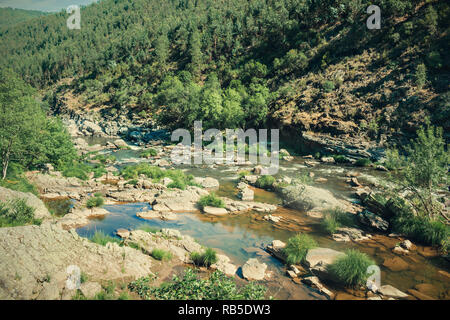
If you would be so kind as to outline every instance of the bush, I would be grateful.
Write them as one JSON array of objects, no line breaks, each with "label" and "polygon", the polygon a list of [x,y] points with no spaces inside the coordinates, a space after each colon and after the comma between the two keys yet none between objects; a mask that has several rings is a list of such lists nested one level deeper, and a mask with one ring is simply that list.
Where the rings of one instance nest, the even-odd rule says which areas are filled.
[{"label": "bush", "polygon": [[151,148],[146,150],[145,150],[140,153],[140,157],[143,158],[148,158],[157,156],[158,152],[155,149]]},{"label": "bush", "polygon": [[418,87],[421,88],[426,84],[427,78],[426,68],[424,64],[422,63],[423,64],[419,64],[416,68],[415,75],[415,82]]},{"label": "bush", "polygon": [[350,286],[352,287],[364,285],[370,275],[367,272],[368,267],[376,263],[371,259],[364,253],[358,252],[360,251],[354,249],[346,250],[346,255],[338,258],[331,264],[327,266],[327,270],[334,278],[338,282],[345,286]]},{"label": "bush", "polygon": [[151,256],[157,260],[161,261],[164,260],[170,260],[172,259],[172,255],[170,252],[160,249],[153,249]]},{"label": "bush", "polygon": [[325,215],[324,219],[322,221],[321,225],[324,231],[330,235],[335,233],[339,227],[341,227],[340,223],[331,215]]},{"label": "bush", "polygon": [[216,195],[213,191],[212,193],[208,194],[209,195],[202,196],[198,202],[200,209],[204,209],[204,207],[208,206],[220,208],[224,208],[225,206],[225,204],[223,200],[217,196]]},{"label": "bush", "polygon": [[246,176],[251,175],[250,171],[246,170],[242,170],[244,171],[240,171],[238,174],[240,179],[244,178]]},{"label": "bush", "polygon": [[78,162],[72,162],[63,167],[62,173],[64,177],[74,177],[78,178],[82,180],[86,180],[88,179],[88,175],[91,170],[90,166],[86,164]]},{"label": "bush", "polygon": [[362,159],[358,159],[355,163],[355,166],[362,167],[366,167],[370,166],[372,162],[371,161],[370,159],[364,158],[360,158]]},{"label": "bush", "polygon": [[347,163],[350,161],[343,155],[334,155],[333,157],[336,163]]},{"label": "bush", "polygon": [[90,240],[93,242],[103,246],[110,242],[116,243],[120,244],[120,240],[116,238],[110,236],[100,231],[96,231],[92,238]]},{"label": "bush", "polygon": [[174,275],[171,282],[167,283],[163,283],[160,287],[150,287],[151,278],[147,277],[139,279],[130,283],[129,286],[130,291],[135,292],[143,299],[172,300],[263,300],[267,289],[263,286],[252,283],[238,289],[236,284],[232,278],[228,277],[218,270],[214,272],[206,279],[200,279],[193,269],[187,269],[182,277]]},{"label": "bush", "polygon": [[204,266],[209,268],[211,265],[217,262],[217,256],[216,251],[210,248],[207,248],[204,253],[194,252],[191,253],[191,259],[196,266]]},{"label": "bush", "polygon": [[6,202],[0,202],[0,227],[11,227],[24,225],[29,224],[41,224],[41,219],[35,219],[34,216],[35,209],[27,205],[26,200],[24,199],[16,199]]},{"label": "bush", "polygon": [[263,189],[270,189],[272,188],[274,183],[275,183],[275,179],[273,176],[267,175],[261,175],[257,180],[255,184],[256,187]]},{"label": "bush", "polygon": [[104,200],[102,196],[100,195],[95,195],[95,196],[88,199],[86,205],[87,208],[91,208],[98,207],[102,206],[104,204]]},{"label": "bush", "polygon": [[322,87],[325,92],[327,93],[331,92],[335,89],[335,85],[334,82],[327,80],[322,83]]},{"label": "bush", "polygon": [[283,251],[286,257],[286,262],[289,264],[298,264],[304,261],[309,250],[313,248],[317,247],[317,243],[313,238],[306,234],[301,233],[289,239]]}]

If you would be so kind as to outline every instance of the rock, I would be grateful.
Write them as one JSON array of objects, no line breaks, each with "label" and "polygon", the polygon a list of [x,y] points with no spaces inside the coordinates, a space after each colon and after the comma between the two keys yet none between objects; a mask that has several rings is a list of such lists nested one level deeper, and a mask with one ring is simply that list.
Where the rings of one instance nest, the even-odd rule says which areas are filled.
[{"label": "rock", "polygon": [[377,165],[376,168],[376,170],[381,171],[385,171],[385,172],[389,171],[387,168],[381,165]]},{"label": "rock", "polygon": [[395,258],[388,258],[384,260],[383,265],[384,266],[392,271],[403,271],[409,269],[409,267],[407,263],[402,259],[398,257],[393,257]]},{"label": "rock", "polygon": [[242,273],[244,278],[251,281],[254,280],[262,280],[265,278],[265,274],[267,267],[268,266],[264,263],[260,263],[256,258],[252,258],[247,261],[242,267]]},{"label": "rock", "polygon": [[359,229],[355,228],[346,227],[342,227],[337,229],[336,234],[335,232],[332,236],[335,241],[344,241],[342,242],[354,241],[356,242],[370,239],[371,235],[366,234],[365,232]]},{"label": "rock", "polygon": [[315,182],[320,183],[324,183],[328,181],[328,179],[322,177],[318,177],[320,178],[315,179]]},{"label": "rock", "polygon": [[374,296],[372,297],[368,297],[367,300],[382,300],[382,298],[378,296]]},{"label": "rock", "polygon": [[206,189],[218,189],[220,185],[218,180],[210,177],[203,178],[197,177],[195,177],[193,181],[201,186]]},{"label": "rock", "polygon": [[409,251],[405,249],[400,246],[395,246],[392,251],[397,254],[402,255],[407,255],[411,253]]},{"label": "rock", "polygon": [[95,135],[102,135],[103,133],[103,131],[101,127],[97,124],[93,122],[86,120],[82,123],[81,130],[94,136]]},{"label": "rock", "polygon": [[252,189],[248,188],[244,188],[243,190],[242,188],[238,194],[238,197],[242,199],[244,201],[253,201],[254,199],[254,191]]},{"label": "rock", "polygon": [[319,280],[319,278],[315,276],[311,276],[303,279],[302,282],[308,285],[315,287],[323,294],[329,299],[334,299],[334,293],[333,293],[324,286],[322,284]]},{"label": "rock", "polygon": [[138,212],[136,215],[141,218],[149,220],[152,219],[157,219],[169,221],[172,220],[177,220],[177,216],[175,213],[166,211],[166,212],[157,211],[153,210],[148,210],[150,211],[146,211]]},{"label": "rock", "polygon": [[415,248],[414,244],[409,240],[405,240],[400,243],[400,245],[401,247],[407,250],[414,250]]},{"label": "rock", "polygon": [[388,297],[399,298],[405,298],[409,296],[405,293],[390,285],[382,285],[378,290],[378,292],[384,296]]},{"label": "rock", "polygon": [[373,213],[366,210],[358,214],[358,220],[363,224],[370,227],[380,231],[387,231],[389,226],[389,223],[379,216]]},{"label": "rock", "polygon": [[283,249],[286,245],[283,241],[277,240],[273,240],[272,243],[272,248],[277,249]]},{"label": "rock", "polygon": [[130,233],[130,231],[126,229],[121,228],[116,230],[116,235],[123,239],[125,239],[129,237]]},{"label": "rock", "polygon": [[356,177],[354,177],[350,179],[350,185],[354,187],[362,187],[362,186],[359,182]]},{"label": "rock", "polygon": [[100,284],[96,282],[87,282],[82,284],[81,283],[80,289],[83,294],[86,298],[91,298],[95,297],[96,294],[101,292],[102,290],[102,288]]},{"label": "rock", "polygon": [[450,273],[447,272],[443,270],[439,270],[438,273],[438,274],[444,278],[446,278],[449,282],[450,280]]},{"label": "rock", "polygon": [[223,215],[227,215],[228,213],[228,211],[224,208],[220,208],[208,206],[207,206],[203,208],[203,212],[207,214],[219,216]]},{"label": "rock", "polygon": [[264,220],[270,221],[276,223],[280,222],[282,218],[282,217],[279,216],[267,215],[265,217],[264,215]]},{"label": "rock", "polygon": [[407,292],[413,296],[420,300],[436,300],[436,299],[418,291],[413,289],[409,289]]},{"label": "rock", "polygon": [[120,149],[121,148],[127,148],[128,146],[128,144],[122,139],[115,139],[113,143],[116,147],[116,148]]},{"label": "rock", "polygon": [[59,290],[57,285],[53,283],[45,283],[44,282],[42,291],[40,292],[38,297],[37,300],[58,300],[60,299],[60,295]]},{"label": "rock", "polygon": [[439,290],[434,285],[427,283],[420,283],[422,284],[418,284],[413,288],[416,290],[425,295],[436,298],[436,300],[439,295]]},{"label": "rock", "polygon": [[309,211],[313,209],[319,211],[318,209],[322,210],[327,209],[340,208],[345,209],[347,204],[335,198],[332,193],[325,189],[319,188],[312,186],[300,184],[301,185],[294,185],[281,188],[280,192],[283,199],[284,206],[291,208],[303,211]]},{"label": "rock", "polygon": [[[51,280],[50,284],[56,284],[58,288],[63,289],[69,274],[67,270],[70,265],[78,267],[80,271],[88,274],[90,280],[117,280],[127,278],[134,279],[149,275],[151,271],[151,258],[139,251],[125,246],[121,247],[114,243],[109,243],[105,246],[98,245],[85,238],[81,238],[75,231],[66,231],[54,224],[44,223],[39,226],[34,225],[9,228],[0,228],[0,284],[0,299],[28,300],[37,298],[37,293],[43,278],[49,277]],[[49,287],[47,292],[53,292],[51,296],[56,296],[56,289]],[[19,275],[20,281],[16,280]]]},{"label": "rock", "polygon": [[50,218],[50,214],[44,203],[37,197],[34,194],[16,191],[6,188],[0,187],[0,201],[3,202],[20,199],[24,199],[27,205],[35,209],[34,213],[34,217],[38,219]]},{"label": "rock", "polygon": [[162,184],[167,187],[169,184],[173,182],[173,180],[171,178],[167,177],[166,177],[161,180],[161,184]]},{"label": "rock", "polygon": [[237,266],[234,266],[236,265],[230,263],[230,259],[227,256],[219,254],[217,256],[217,262],[209,267],[214,270],[218,270],[222,272],[228,276],[234,276],[237,270]]},{"label": "rock", "polygon": [[289,277],[292,278],[292,279],[297,277],[297,275],[294,271],[290,270],[286,270],[288,271],[286,272]]},{"label": "rock", "polygon": [[258,176],[256,175],[246,175],[248,176],[244,176],[244,180],[248,182],[248,183],[253,185],[254,184],[255,184],[258,178]]},{"label": "rock", "polygon": [[320,160],[321,162],[326,163],[335,163],[335,159],[332,157],[322,157]]},{"label": "rock", "polygon": [[310,249],[307,254],[305,260],[305,264],[309,267],[313,267],[320,262],[322,262],[325,264],[330,264],[340,257],[345,256],[345,254],[341,252],[332,249],[326,248],[322,248],[318,248]]}]

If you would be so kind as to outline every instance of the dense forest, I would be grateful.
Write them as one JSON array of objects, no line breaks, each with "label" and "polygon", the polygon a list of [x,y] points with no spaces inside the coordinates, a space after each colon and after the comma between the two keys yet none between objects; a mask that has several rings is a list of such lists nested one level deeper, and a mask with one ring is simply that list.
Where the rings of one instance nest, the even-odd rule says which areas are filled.
[{"label": "dense forest", "polygon": [[188,0],[104,0],[82,9],[81,30],[70,30],[65,26],[68,15],[64,12],[43,17],[0,31],[2,65],[10,66],[31,85],[40,89],[51,89],[46,97],[50,105],[69,92],[82,102],[83,108],[100,108],[105,116],[114,117],[121,113],[133,113],[157,119],[159,124],[174,128],[191,126],[194,120],[204,120],[204,125],[210,127],[292,126],[300,130],[377,139],[382,135],[392,136],[416,131],[419,123],[427,115],[445,129],[449,129],[449,21],[450,7],[446,1],[376,0],[381,9],[382,30],[369,30],[366,26],[366,9],[373,1],[259,0],[242,1]]},{"label": "dense forest", "polygon": [[8,8],[0,8],[0,28],[7,28],[20,23],[31,19],[37,17],[42,16],[48,14],[42,11],[28,10]]}]

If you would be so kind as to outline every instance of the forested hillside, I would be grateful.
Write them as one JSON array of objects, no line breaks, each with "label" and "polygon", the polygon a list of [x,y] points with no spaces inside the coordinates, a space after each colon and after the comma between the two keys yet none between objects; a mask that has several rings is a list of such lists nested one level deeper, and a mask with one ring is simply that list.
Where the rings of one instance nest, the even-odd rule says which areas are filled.
[{"label": "forested hillside", "polygon": [[[450,7],[447,1],[385,0],[377,1],[251,0],[247,1],[237,0],[105,0],[82,9],[81,30],[70,30],[66,27],[67,13],[57,13],[0,31],[2,65],[11,66],[30,84],[44,90],[51,88],[46,98],[54,106],[63,96],[75,98],[77,108],[101,111],[106,118],[130,112],[156,119],[159,124],[171,127],[189,127],[194,120],[204,120],[204,125],[218,128],[233,127],[277,126],[341,136],[378,140],[414,132],[426,116],[449,133],[450,105],[449,80],[449,21]],[[381,30],[369,30],[366,26],[366,8],[371,4],[380,5],[382,15]]]},{"label": "forested hillside", "polygon": [[5,28],[10,27],[14,25],[31,19],[37,17],[42,16],[47,14],[47,13],[39,11],[8,8],[0,8],[0,28]]}]

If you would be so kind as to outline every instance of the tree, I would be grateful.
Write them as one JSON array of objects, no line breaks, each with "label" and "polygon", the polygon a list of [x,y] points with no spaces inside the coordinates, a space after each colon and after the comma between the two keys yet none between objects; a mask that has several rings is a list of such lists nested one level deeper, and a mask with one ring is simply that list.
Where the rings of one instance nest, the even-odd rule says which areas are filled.
[{"label": "tree", "polygon": [[430,219],[434,219],[440,216],[448,221],[449,219],[436,204],[433,194],[436,190],[439,184],[447,182],[447,172],[450,159],[450,154],[444,140],[442,128],[438,128],[431,126],[429,120],[426,118],[426,128],[422,127],[418,130],[416,139],[410,143],[412,144],[406,147],[407,155],[404,169],[401,173],[401,182],[405,190],[410,190],[417,199],[417,201],[411,201],[417,212],[424,212]]},{"label": "tree", "polygon": [[42,125],[44,123],[45,117],[39,104],[32,96],[33,92],[32,88],[19,79],[11,71],[1,70],[0,73],[0,153],[2,160],[2,180],[6,178],[8,167],[11,160],[15,160],[22,161],[30,156],[37,147]]},{"label": "tree", "polygon": [[201,45],[201,41],[199,32],[196,30],[191,33],[189,44],[189,54],[190,58],[189,71],[195,76],[199,76],[202,71],[203,67],[203,57]]}]

